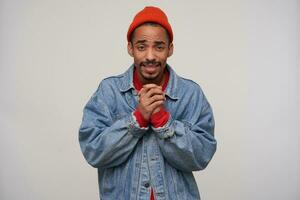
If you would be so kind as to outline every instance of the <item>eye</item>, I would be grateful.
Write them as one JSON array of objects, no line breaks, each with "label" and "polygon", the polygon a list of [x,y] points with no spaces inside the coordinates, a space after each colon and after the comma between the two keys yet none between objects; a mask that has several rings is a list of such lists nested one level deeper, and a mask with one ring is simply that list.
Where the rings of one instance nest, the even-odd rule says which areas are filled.
[{"label": "eye", "polygon": [[162,51],[166,48],[163,46],[158,46],[155,48],[159,51]]},{"label": "eye", "polygon": [[145,46],[144,45],[141,45],[137,46],[137,48],[140,52],[141,51],[145,50]]}]

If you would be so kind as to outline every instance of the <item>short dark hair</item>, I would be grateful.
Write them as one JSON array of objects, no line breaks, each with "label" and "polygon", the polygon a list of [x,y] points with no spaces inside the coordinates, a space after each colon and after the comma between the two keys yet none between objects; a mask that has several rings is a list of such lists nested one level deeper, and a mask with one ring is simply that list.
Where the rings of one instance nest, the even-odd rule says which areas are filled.
[{"label": "short dark hair", "polygon": [[131,33],[130,38],[130,42],[132,43],[134,37],[135,31],[137,28],[143,25],[147,25],[151,26],[156,27],[160,26],[161,27],[165,30],[168,40],[168,44],[170,44],[170,37],[168,32],[164,27],[159,24],[155,22],[148,22],[144,23],[135,28],[133,32]]}]

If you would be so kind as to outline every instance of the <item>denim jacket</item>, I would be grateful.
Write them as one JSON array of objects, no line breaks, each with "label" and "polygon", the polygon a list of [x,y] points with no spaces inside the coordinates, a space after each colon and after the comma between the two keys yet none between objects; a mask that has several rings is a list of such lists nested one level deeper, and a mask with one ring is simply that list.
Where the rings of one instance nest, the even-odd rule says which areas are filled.
[{"label": "denim jacket", "polygon": [[167,65],[170,75],[169,81],[165,91],[166,97],[164,107],[170,114],[169,120],[163,127],[155,128],[151,126],[147,128],[140,128],[132,112],[136,109],[138,102],[138,96],[133,84],[133,65],[125,73],[102,80],[97,90],[92,96],[84,108],[82,123],[79,132],[79,143],[84,156],[88,163],[98,169],[98,175],[100,199],[105,200],[149,200],[151,186],[154,191],[155,200],[199,200],[200,196],[192,171],[203,170],[212,158],[216,150],[216,141],[214,137],[214,120],[211,107],[198,84],[192,81],[178,76],[171,67]]}]

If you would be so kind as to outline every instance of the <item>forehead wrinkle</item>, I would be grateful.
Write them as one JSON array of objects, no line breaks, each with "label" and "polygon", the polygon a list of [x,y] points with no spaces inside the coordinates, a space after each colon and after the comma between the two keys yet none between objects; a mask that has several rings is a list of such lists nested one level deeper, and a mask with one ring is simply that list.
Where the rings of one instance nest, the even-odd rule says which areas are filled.
[{"label": "forehead wrinkle", "polygon": [[153,42],[146,39],[142,39],[138,40],[134,43],[136,44],[140,44],[153,43],[155,45],[167,44],[166,43],[166,42],[162,40],[154,40]]},{"label": "forehead wrinkle", "polygon": [[147,42],[147,40],[138,40],[134,43],[137,44],[143,44]]},{"label": "forehead wrinkle", "polygon": [[166,43],[160,34],[158,34],[150,35],[146,33],[142,33],[141,35],[137,37],[135,34],[135,38],[137,41],[136,40],[135,44],[140,43],[147,43],[162,44],[162,43],[164,44]]}]

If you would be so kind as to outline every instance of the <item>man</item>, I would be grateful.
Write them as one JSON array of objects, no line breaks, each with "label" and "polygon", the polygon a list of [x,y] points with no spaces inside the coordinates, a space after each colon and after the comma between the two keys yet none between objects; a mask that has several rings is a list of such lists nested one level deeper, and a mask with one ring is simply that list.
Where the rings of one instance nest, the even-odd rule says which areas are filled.
[{"label": "man", "polygon": [[173,54],[173,33],[166,14],[157,7],[146,7],[136,15],[128,30],[127,38],[129,55],[133,57],[134,63],[125,73],[104,79],[85,107],[82,123],[79,132],[79,141],[84,156],[88,163],[98,169],[100,199],[107,200],[147,200],[151,199],[160,200],[190,200],[201,199],[198,190],[192,171],[201,170],[205,168],[216,151],[216,141],[214,137],[214,121],[211,108],[200,87],[193,81],[179,77],[167,63],[167,58]]}]

